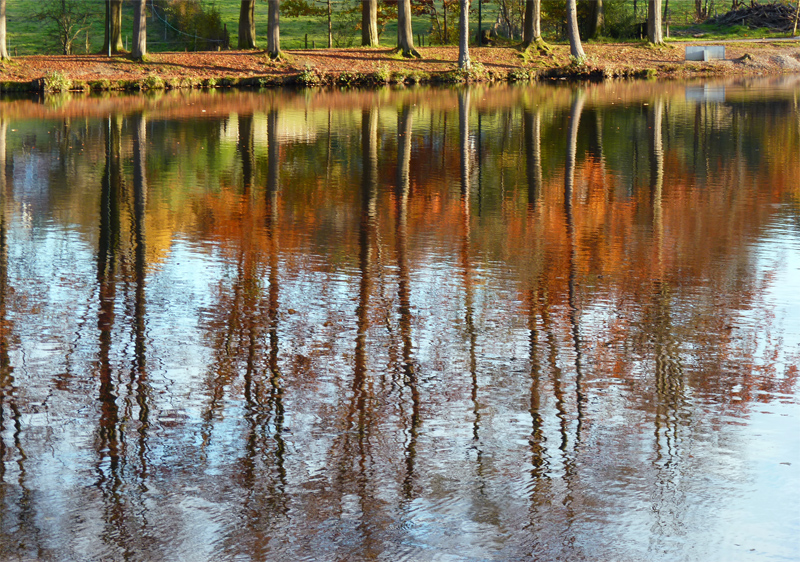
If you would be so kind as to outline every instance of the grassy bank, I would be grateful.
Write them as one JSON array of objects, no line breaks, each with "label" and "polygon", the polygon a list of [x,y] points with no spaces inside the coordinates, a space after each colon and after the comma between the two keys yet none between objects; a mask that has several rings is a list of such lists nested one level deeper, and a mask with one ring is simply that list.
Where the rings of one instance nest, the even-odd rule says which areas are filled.
[{"label": "grassy bank", "polygon": [[319,49],[287,51],[283,60],[275,62],[261,51],[240,51],[152,54],[146,62],[135,62],[124,56],[87,55],[18,57],[0,65],[0,87],[3,91],[140,90],[237,87],[250,88],[285,86],[370,86],[396,84],[562,80],[566,79],[599,80],[629,78],[689,79],[716,76],[736,76],[800,72],[800,41],[729,42],[725,60],[709,62],[686,62],[684,58],[684,45],[655,48],[644,43],[586,44],[587,61],[579,66],[570,60],[568,45],[553,45],[548,53],[524,53],[513,47],[473,48],[471,52],[473,67],[469,73],[457,70],[457,47],[420,47],[422,59],[403,59],[386,48]]}]

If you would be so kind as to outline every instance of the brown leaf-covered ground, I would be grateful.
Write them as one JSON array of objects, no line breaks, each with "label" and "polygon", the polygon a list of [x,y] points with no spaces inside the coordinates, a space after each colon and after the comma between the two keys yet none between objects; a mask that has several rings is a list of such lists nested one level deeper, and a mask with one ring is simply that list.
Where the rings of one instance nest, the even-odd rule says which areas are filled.
[{"label": "brown leaf-covered ground", "polygon": [[[98,54],[20,56],[4,63],[0,69],[0,82],[31,82],[55,71],[68,78],[87,82],[101,79],[136,81],[155,75],[173,81],[184,79],[196,81],[204,79],[263,77],[281,82],[309,69],[320,75],[335,76],[345,73],[371,74],[384,70],[398,78],[414,74],[425,77],[438,75],[456,69],[457,47],[419,47],[422,59],[403,59],[385,48],[324,49],[287,51],[284,61],[271,61],[262,51],[182,52],[151,54],[146,62],[135,62],[123,56],[110,57]],[[590,68],[598,69],[607,76],[628,76],[650,68],[658,77],[681,78],[714,75],[770,74],[800,72],[800,41],[774,41],[744,41],[727,43],[726,61],[703,62],[684,62],[684,46],[698,43],[682,43],[656,48],[641,44],[584,44]],[[504,47],[471,48],[471,61],[483,63],[491,79],[505,79],[511,72],[526,70],[539,74],[569,66],[569,49],[567,45],[552,45],[552,53],[544,55],[536,53],[525,59],[516,48]]]}]

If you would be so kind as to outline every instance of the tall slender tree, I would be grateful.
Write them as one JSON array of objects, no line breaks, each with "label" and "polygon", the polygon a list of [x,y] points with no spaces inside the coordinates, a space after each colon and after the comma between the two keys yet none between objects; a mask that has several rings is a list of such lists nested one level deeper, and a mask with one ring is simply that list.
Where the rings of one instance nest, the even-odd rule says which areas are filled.
[{"label": "tall slender tree", "polygon": [[648,41],[653,44],[660,45],[664,43],[662,25],[662,13],[661,8],[662,4],[661,0],[649,0],[648,5],[647,32]]},{"label": "tall slender tree", "polygon": [[570,55],[579,62],[583,62],[586,57],[585,53],[582,47],[579,31],[577,16],[577,5],[576,0],[567,0],[567,29],[570,46]]},{"label": "tall slender tree", "polygon": [[133,34],[132,57],[137,60],[141,60],[145,58],[147,54],[146,35],[146,4],[147,0],[136,0],[134,7],[134,21]]},{"label": "tall slender tree", "polygon": [[377,20],[377,0],[362,0],[362,20],[361,24],[362,30],[362,46],[377,46],[379,42]]},{"label": "tall slender tree", "polygon": [[415,49],[413,39],[413,33],[411,23],[411,7],[410,0],[398,0],[398,44],[395,52],[401,52],[404,57],[413,57],[421,58],[420,53]]},{"label": "tall slender tree", "polygon": [[523,24],[523,48],[527,48],[534,43],[542,43],[541,32],[541,0],[526,0]]},{"label": "tall slender tree", "polygon": [[239,21],[238,34],[238,49],[256,49],[255,6],[255,0],[241,0]]},{"label": "tall slender tree", "polygon": [[587,38],[594,38],[601,32],[604,22],[604,11],[603,0],[589,0],[589,10],[587,34]]},{"label": "tall slender tree", "polygon": [[469,54],[469,0],[460,0],[459,36],[459,54],[458,63],[459,69],[468,70],[471,68],[471,62]]},{"label": "tall slender tree", "polygon": [[10,58],[7,48],[7,39],[6,16],[6,0],[0,0],[0,60],[6,60]]},{"label": "tall slender tree", "polygon": [[269,57],[273,59],[279,58],[281,54],[280,45],[280,31],[279,27],[280,13],[280,0],[269,0],[268,5],[268,45],[267,52]]},{"label": "tall slender tree", "polygon": [[106,0],[106,7],[105,34],[104,43],[102,51],[104,53],[118,54],[124,51],[122,36],[122,0]]}]

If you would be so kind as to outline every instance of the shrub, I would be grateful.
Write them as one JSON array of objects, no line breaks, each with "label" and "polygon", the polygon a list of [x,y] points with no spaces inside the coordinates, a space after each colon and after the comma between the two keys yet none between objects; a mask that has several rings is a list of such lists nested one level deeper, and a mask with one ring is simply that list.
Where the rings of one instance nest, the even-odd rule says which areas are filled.
[{"label": "shrub", "polygon": [[313,68],[307,65],[298,75],[295,80],[298,85],[307,86],[314,86],[320,84],[321,81],[320,78]]},{"label": "shrub", "polygon": [[150,74],[142,81],[141,86],[143,89],[154,90],[164,89],[165,85],[164,81],[157,75]]},{"label": "shrub", "polygon": [[63,74],[57,71],[55,71],[47,74],[42,80],[42,90],[49,93],[56,92],[65,92],[69,90],[72,84],[70,79],[66,78]]}]

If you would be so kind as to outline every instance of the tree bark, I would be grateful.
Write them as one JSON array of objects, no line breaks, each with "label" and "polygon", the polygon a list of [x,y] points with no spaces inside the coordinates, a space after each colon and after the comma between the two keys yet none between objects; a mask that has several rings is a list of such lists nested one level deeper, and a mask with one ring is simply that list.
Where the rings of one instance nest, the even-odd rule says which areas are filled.
[{"label": "tree bark", "polygon": [[273,59],[279,58],[281,53],[280,48],[280,0],[269,0],[268,7],[268,45],[267,52],[269,57]]},{"label": "tree bark", "polygon": [[238,49],[256,49],[256,39],[255,18],[254,14],[255,10],[255,0],[241,0],[238,34]]},{"label": "tree bark", "polygon": [[526,0],[523,24],[523,48],[526,48],[534,42],[541,40],[541,0]]},{"label": "tree bark", "polygon": [[585,60],[586,56],[581,44],[577,16],[577,7],[576,0],[567,0],[567,28],[570,47],[570,55],[579,62],[583,62]]},{"label": "tree bark", "polygon": [[649,42],[658,45],[664,44],[662,24],[661,0],[649,0],[648,5],[647,33]]},{"label": "tree bark", "polygon": [[6,0],[0,0],[0,60],[5,60],[10,59],[7,48],[7,38],[6,15]]},{"label": "tree bark", "polygon": [[327,45],[329,49],[333,47],[332,19],[332,5],[331,0],[327,0],[327,28],[328,36]]},{"label": "tree bark", "polygon": [[146,35],[146,4],[147,0],[136,0],[134,11],[133,46],[132,47],[132,58],[139,60],[143,59],[147,56]]},{"label": "tree bark", "polygon": [[459,36],[459,52],[458,65],[460,70],[470,70],[471,66],[469,51],[469,23],[468,19],[469,11],[469,0],[460,0]]},{"label": "tree bark", "polygon": [[595,38],[602,30],[604,19],[604,9],[602,0],[589,0],[591,7],[591,11],[589,19],[589,28],[587,32],[587,38]]},{"label": "tree bark", "polygon": [[110,45],[110,51],[113,55],[124,51],[124,47],[122,39],[122,0],[107,0],[106,5],[106,14],[105,37],[102,52],[108,54]]},{"label": "tree bark", "polygon": [[411,9],[410,0],[398,0],[398,42],[397,51],[401,52],[404,57],[413,57],[421,58],[421,56],[414,46],[413,37],[413,33],[411,23]]},{"label": "tree bark", "polygon": [[379,43],[377,21],[377,0],[362,0],[362,46],[377,46]]}]

